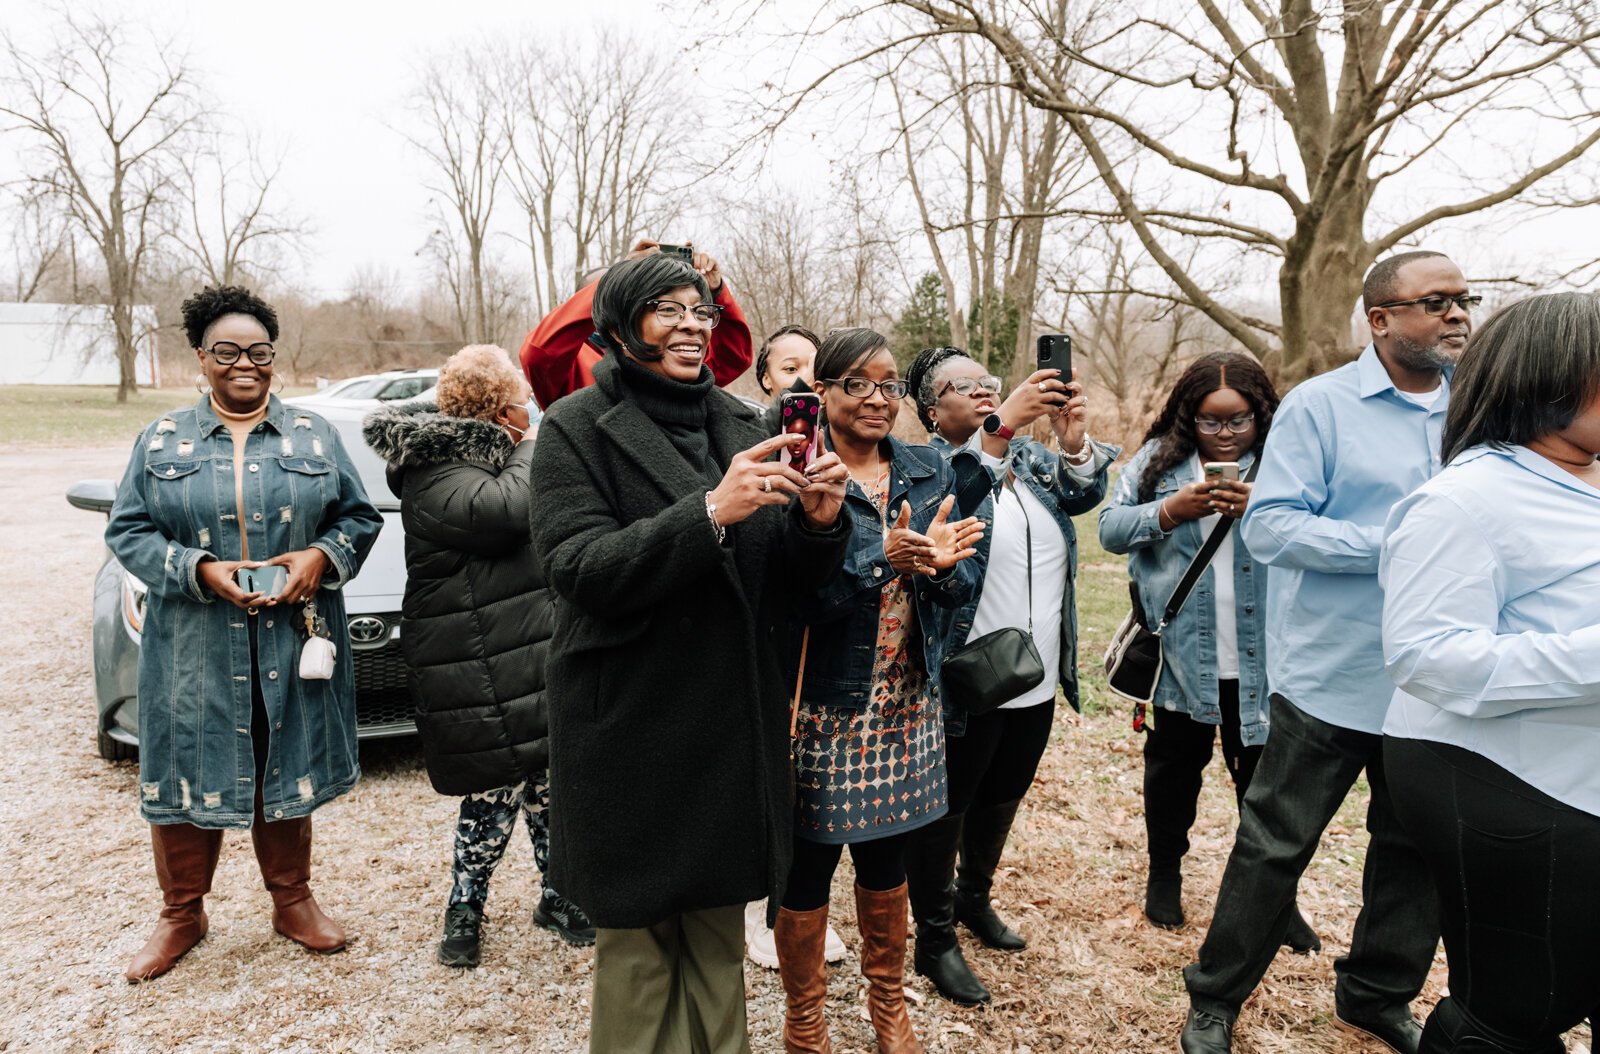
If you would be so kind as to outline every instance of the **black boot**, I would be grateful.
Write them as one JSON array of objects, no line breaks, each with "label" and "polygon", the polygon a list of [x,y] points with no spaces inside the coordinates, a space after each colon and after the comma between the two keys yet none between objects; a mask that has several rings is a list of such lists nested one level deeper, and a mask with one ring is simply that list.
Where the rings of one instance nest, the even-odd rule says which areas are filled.
[{"label": "black boot", "polygon": [[1180,865],[1159,865],[1152,860],[1148,872],[1144,911],[1151,923],[1164,929],[1176,929],[1184,926],[1185,918],[1181,904],[1182,880]]},{"label": "black boot", "polygon": [[1292,914],[1289,927],[1283,942],[1285,946],[1298,953],[1307,955],[1319,952],[1322,948],[1322,942],[1295,904],[1292,908]]},{"label": "black boot", "polygon": [[990,1003],[991,995],[963,958],[955,930],[953,881],[957,848],[963,825],[961,815],[947,816],[916,831],[908,841],[906,858],[909,898],[916,927],[914,970],[929,979],[942,996],[965,1007]]},{"label": "black boot", "polygon": [[961,861],[956,886],[955,917],[990,948],[1011,951],[1025,949],[1026,941],[997,916],[991,905],[990,896],[994,875],[1005,846],[1021,799],[995,806],[973,806],[966,811],[961,838]]}]

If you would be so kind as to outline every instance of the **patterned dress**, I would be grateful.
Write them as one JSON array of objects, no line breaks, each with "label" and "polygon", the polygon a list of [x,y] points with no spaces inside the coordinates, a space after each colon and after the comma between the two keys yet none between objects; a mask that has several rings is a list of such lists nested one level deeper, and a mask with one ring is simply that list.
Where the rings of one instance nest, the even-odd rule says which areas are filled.
[{"label": "patterned dress", "polygon": [[[943,719],[927,680],[910,576],[898,576],[882,588],[870,702],[861,711],[801,703],[793,748],[796,775],[797,835],[824,844],[861,842],[914,830],[944,815],[948,809]],[[871,486],[860,488],[884,519],[888,494],[889,471],[888,466]]]}]

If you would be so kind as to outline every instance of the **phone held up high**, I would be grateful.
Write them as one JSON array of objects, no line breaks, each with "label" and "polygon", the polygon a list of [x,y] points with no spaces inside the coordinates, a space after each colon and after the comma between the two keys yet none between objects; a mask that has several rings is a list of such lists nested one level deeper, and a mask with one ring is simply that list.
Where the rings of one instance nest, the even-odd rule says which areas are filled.
[{"label": "phone held up high", "polygon": [[1056,369],[1061,371],[1061,382],[1070,383],[1072,378],[1072,341],[1069,335],[1062,334],[1043,334],[1036,339],[1036,357],[1037,369]]},{"label": "phone held up high", "polygon": [[817,438],[821,408],[821,397],[813,391],[798,392],[789,390],[781,395],[779,401],[780,427],[784,433],[804,435],[807,441],[802,449],[783,448],[779,453],[779,462],[802,471],[817,459],[819,447]]},{"label": "phone held up high", "polygon": [[677,258],[692,265],[693,261],[693,246],[664,243],[658,244],[659,251],[663,254]]}]

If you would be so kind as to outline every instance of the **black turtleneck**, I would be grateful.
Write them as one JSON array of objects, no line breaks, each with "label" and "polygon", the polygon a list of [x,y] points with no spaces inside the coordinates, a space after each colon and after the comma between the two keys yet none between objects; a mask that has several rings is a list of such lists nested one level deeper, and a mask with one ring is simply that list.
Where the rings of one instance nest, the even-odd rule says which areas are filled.
[{"label": "black turtleneck", "polygon": [[714,386],[713,376],[708,368],[702,364],[697,380],[690,382],[678,381],[654,372],[624,354],[614,353],[605,356],[595,367],[597,378],[605,364],[615,364],[621,392],[660,427],[673,446],[693,469],[702,475],[713,487],[721,481],[723,472],[713,459],[709,437],[706,430],[707,400]]}]

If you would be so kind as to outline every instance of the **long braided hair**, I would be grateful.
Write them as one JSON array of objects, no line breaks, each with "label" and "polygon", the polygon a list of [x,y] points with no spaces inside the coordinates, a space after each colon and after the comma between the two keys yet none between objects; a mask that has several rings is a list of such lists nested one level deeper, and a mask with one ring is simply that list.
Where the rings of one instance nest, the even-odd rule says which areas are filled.
[{"label": "long braided hair", "polygon": [[1161,475],[1191,457],[1197,446],[1194,418],[1202,401],[1213,392],[1225,388],[1239,392],[1250,405],[1255,415],[1257,434],[1251,449],[1258,457],[1267,436],[1272,418],[1279,403],[1279,397],[1268,375],[1255,359],[1241,353],[1217,352],[1202,356],[1191,363],[1175,383],[1169,398],[1144,437],[1143,443],[1159,442],[1139,481],[1139,501],[1152,501]]}]

